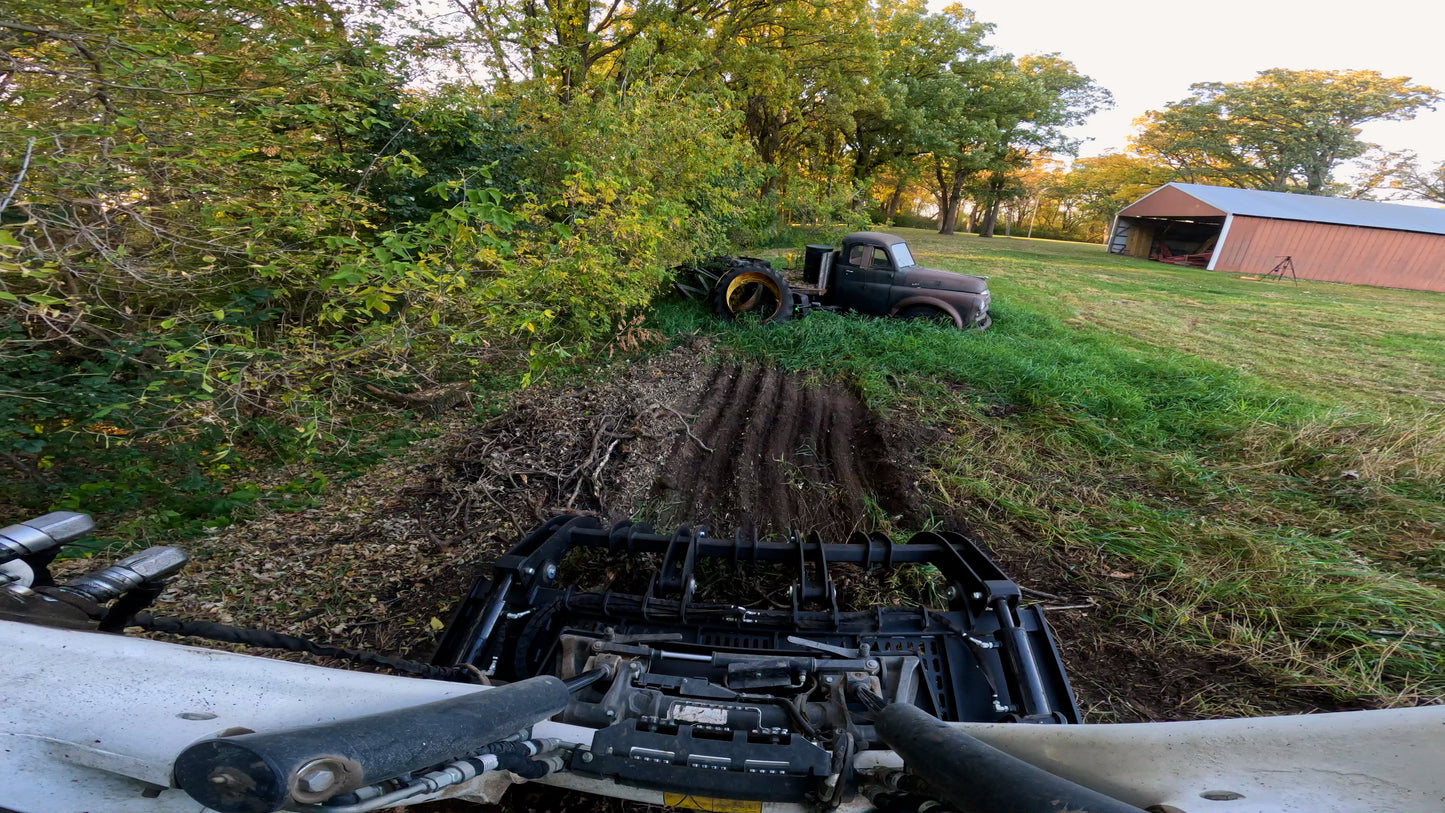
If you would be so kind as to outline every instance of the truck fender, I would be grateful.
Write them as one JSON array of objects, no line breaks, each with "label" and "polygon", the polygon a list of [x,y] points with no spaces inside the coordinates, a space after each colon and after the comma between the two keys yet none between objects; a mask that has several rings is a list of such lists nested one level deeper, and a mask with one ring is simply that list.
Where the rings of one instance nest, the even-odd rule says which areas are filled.
[{"label": "truck fender", "polygon": [[890,312],[890,316],[895,316],[905,309],[916,306],[925,306],[937,309],[948,315],[953,320],[955,327],[961,330],[965,327],[963,320],[955,308],[944,300],[933,296],[919,295],[906,298],[895,305]]}]

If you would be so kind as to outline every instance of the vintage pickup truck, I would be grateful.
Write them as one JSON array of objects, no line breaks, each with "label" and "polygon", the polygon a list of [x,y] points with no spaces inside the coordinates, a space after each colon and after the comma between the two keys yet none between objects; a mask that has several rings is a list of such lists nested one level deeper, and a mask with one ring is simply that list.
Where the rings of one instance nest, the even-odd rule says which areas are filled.
[{"label": "vintage pickup truck", "polygon": [[816,309],[837,310],[910,319],[935,319],[952,323],[957,328],[988,328],[992,321],[989,312],[991,298],[986,277],[962,274],[918,265],[904,240],[898,236],[877,232],[856,232],[843,237],[841,249],[826,245],[806,246],[802,285],[790,283],[765,260],[747,257],[717,259],[700,267],[682,268],[679,289],[691,296],[708,299],[718,316],[731,320],[743,314],[753,314],[764,321],[783,321]]}]

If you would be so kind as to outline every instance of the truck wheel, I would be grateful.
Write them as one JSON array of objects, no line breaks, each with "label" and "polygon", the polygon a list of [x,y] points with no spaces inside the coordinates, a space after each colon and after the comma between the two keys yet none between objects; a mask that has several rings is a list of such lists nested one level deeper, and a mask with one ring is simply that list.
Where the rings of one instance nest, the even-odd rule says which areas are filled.
[{"label": "truck wheel", "polygon": [[943,310],[925,305],[916,305],[904,309],[897,314],[897,318],[908,320],[927,320],[941,325],[954,326],[953,318]]},{"label": "truck wheel", "polygon": [[757,315],[763,322],[781,322],[792,318],[794,299],[790,287],[786,281],[766,263],[756,262],[732,270],[722,276],[713,292],[713,309],[718,316],[728,321],[733,321],[741,314],[748,313]]}]

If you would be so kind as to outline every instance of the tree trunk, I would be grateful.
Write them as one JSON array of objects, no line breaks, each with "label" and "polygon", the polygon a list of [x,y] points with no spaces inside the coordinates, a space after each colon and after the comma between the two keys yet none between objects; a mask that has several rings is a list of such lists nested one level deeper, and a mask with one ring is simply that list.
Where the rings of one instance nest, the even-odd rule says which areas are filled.
[{"label": "tree trunk", "polygon": [[900,206],[904,188],[904,183],[900,181],[890,198],[886,207],[886,220],[891,223],[896,217],[899,206]]},{"label": "tree trunk", "polygon": [[982,237],[989,238],[993,237],[1000,206],[1000,200],[994,199],[987,206],[980,228],[979,235]]},{"label": "tree trunk", "polygon": [[943,235],[951,235],[955,233],[957,222],[958,210],[962,200],[962,189],[965,178],[964,173],[955,168],[951,181],[945,182],[946,174],[941,163],[935,163],[936,176],[939,184],[940,212],[941,223],[939,233]]},{"label": "tree trunk", "polygon": [[955,198],[941,213],[941,221],[939,234],[944,235],[951,235],[955,234],[958,212],[960,201]]}]

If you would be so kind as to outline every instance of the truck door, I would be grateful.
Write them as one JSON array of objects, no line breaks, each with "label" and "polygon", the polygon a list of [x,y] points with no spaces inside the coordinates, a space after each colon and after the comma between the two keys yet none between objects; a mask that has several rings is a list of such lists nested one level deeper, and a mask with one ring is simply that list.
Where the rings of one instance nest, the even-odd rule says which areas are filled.
[{"label": "truck door", "polygon": [[835,304],[864,313],[879,315],[888,314],[894,270],[887,249],[863,243],[844,245],[839,265],[835,272]]},{"label": "truck door", "polygon": [[849,244],[845,242],[832,274],[831,297],[833,304],[849,309],[861,309],[862,300],[866,293],[866,281],[867,265],[872,247],[861,243]]},{"label": "truck door", "polygon": [[872,246],[867,248],[868,263],[862,274],[863,283],[860,287],[860,301],[856,308],[862,312],[877,315],[886,315],[889,311],[895,270],[888,250],[882,247]]}]

